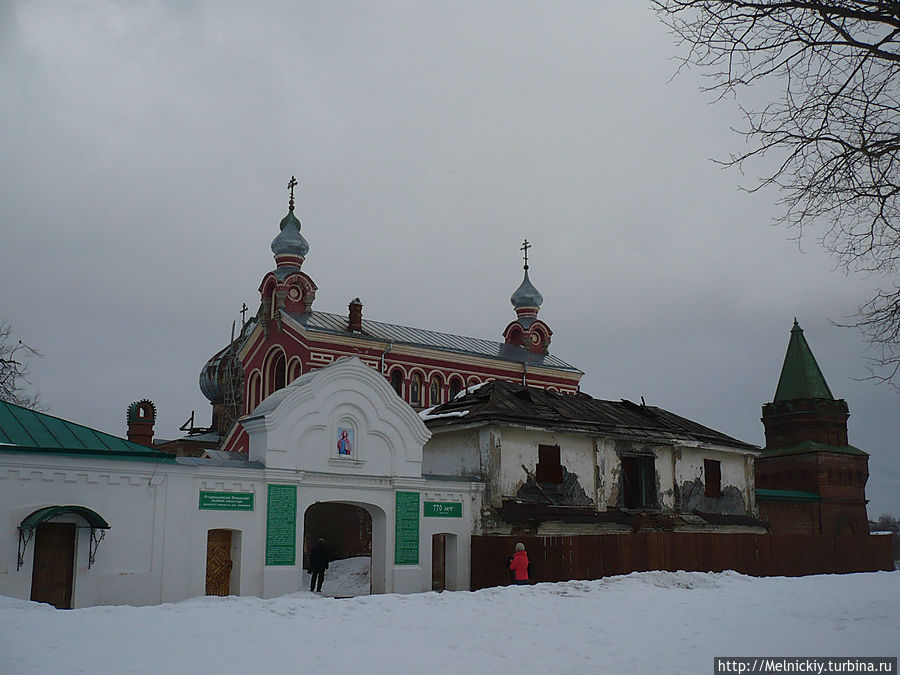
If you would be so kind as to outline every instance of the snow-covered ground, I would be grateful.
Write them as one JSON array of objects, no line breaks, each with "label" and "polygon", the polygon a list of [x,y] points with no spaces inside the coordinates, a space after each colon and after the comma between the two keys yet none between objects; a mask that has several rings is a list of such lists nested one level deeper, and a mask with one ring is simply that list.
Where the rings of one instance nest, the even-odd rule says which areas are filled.
[{"label": "snow-covered ground", "polygon": [[[321,594],[331,597],[344,598],[370,594],[370,558],[365,556],[332,561],[326,572]],[[302,580],[302,588],[309,588],[310,574],[304,570]]]},{"label": "snow-covered ground", "polygon": [[243,673],[468,673],[709,673],[715,656],[753,655],[836,656],[897,656],[900,639],[900,572],[789,578],[754,578],[731,573],[650,572],[590,581],[488,589],[480,591],[370,596],[339,600],[305,592],[274,599],[205,597],[156,607],[100,607],[68,611],[0,597],[0,674],[13,675],[24,673]]}]

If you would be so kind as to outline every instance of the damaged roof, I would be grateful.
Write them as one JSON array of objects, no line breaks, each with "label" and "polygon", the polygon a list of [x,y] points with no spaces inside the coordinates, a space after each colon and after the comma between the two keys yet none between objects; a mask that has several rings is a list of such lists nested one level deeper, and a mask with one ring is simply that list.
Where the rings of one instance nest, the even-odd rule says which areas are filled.
[{"label": "damaged roof", "polygon": [[758,451],[758,447],[741,441],[658,407],[637,404],[627,400],[613,401],[597,399],[583,393],[569,395],[503,381],[492,381],[474,390],[468,390],[453,400],[422,412],[421,417],[432,431],[442,428],[461,424],[502,422],[586,433],[611,433],[648,438],[667,437]]}]

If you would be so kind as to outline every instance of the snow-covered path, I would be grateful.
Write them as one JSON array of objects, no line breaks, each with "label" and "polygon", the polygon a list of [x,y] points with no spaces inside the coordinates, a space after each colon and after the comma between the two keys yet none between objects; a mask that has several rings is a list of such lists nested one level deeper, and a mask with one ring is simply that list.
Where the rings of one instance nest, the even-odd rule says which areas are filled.
[{"label": "snow-covered path", "polygon": [[900,572],[795,578],[753,578],[735,574],[649,572],[600,580],[436,594],[367,596],[340,600],[303,593],[270,600],[250,598],[202,598],[156,607],[103,607],[66,611],[0,597],[0,674],[13,675],[24,673],[296,673],[537,673],[711,673],[713,656],[756,655],[836,656],[896,656],[900,642]]}]

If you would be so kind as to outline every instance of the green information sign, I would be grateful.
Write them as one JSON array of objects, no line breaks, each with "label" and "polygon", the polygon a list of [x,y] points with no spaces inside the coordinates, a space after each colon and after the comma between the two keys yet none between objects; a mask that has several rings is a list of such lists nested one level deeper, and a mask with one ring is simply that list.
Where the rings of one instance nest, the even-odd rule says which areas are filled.
[{"label": "green information sign", "polygon": [[266,543],[265,560],[265,565],[294,565],[296,557],[297,490],[297,486],[268,484]]},{"label": "green information sign", "polygon": [[199,496],[199,509],[204,510],[219,510],[252,511],[254,508],[254,493],[232,492],[220,492],[200,491]]},{"label": "green information sign", "polygon": [[423,509],[425,517],[437,517],[462,518],[462,502],[437,502],[425,501]]},{"label": "green information sign", "polygon": [[395,534],[395,565],[419,565],[419,506],[420,496],[418,492],[396,492]]}]

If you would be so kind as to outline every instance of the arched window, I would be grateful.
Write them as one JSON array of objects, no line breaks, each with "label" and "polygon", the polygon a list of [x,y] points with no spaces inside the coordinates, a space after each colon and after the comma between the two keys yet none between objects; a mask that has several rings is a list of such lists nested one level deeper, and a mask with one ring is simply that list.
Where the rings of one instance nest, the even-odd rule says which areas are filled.
[{"label": "arched window", "polygon": [[248,393],[248,399],[246,413],[252,412],[259,404],[261,400],[261,376],[259,371],[254,371],[249,378]]},{"label": "arched window", "polygon": [[294,357],[291,361],[288,368],[288,375],[287,382],[290,383],[302,374],[302,366],[301,362],[299,358]]},{"label": "arched window", "polygon": [[279,350],[272,360],[270,365],[269,394],[282,389],[286,384],[286,368],[285,355],[283,351]]},{"label": "arched window", "polygon": [[441,385],[439,377],[435,375],[432,378],[430,384],[429,399],[429,403],[432,407],[441,403]]},{"label": "arched window", "polygon": [[463,388],[462,380],[457,376],[453,376],[450,381],[450,388],[449,392],[450,400],[453,400]]},{"label": "arched window", "polygon": [[422,382],[421,375],[414,374],[410,381],[410,404],[416,406],[421,406]]},{"label": "arched window", "polygon": [[402,397],[403,383],[403,375],[400,369],[395,369],[391,374],[390,381],[393,388],[398,395]]}]

